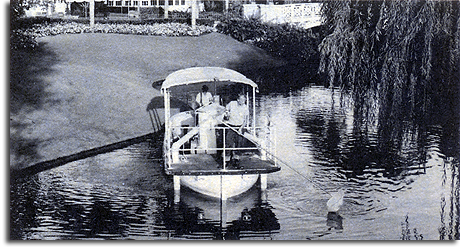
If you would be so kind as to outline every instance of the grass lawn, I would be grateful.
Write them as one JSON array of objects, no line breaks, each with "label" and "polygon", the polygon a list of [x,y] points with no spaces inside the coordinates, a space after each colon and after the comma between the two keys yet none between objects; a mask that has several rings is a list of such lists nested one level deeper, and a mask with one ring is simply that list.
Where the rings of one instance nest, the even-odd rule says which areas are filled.
[{"label": "grass lawn", "polygon": [[161,93],[152,87],[152,83],[165,78],[168,74],[176,70],[194,66],[220,66],[237,70],[251,78],[251,72],[282,66],[283,62],[268,56],[263,50],[239,42],[225,35],[213,33],[197,37],[169,37],[87,33],[44,37],[39,39],[41,45],[39,50],[34,52],[11,52],[10,103],[10,165],[13,170],[34,164],[147,134],[153,131],[146,108],[151,99]]}]

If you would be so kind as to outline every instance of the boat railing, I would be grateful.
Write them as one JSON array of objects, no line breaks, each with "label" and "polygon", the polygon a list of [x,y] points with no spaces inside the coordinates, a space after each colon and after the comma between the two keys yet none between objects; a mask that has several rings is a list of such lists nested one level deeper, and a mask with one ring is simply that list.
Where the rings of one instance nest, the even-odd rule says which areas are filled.
[{"label": "boat railing", "polygon": [[[166,148],[169,160],[166,167],[170,168],[172,163],[179,163],[191,155],[207,154],[217,156],[216,158],[222,157],[222,165],[225,170],[227,164],[224,156],[236,151],[243,155],[249,153],[257,156],[262,160],[273,161],[277,166],[276,153],[276,147],[275,132],[273,127],[266,126],[262,127],[244,127],[241,133],[233,128],[220,124],[217,126],[194,127],[186,126],[175,126],[171,127],[172,131],[176,131],[176,135],[171,135],[171,145]],[[240,147],[227,147],[227,134],[229,130],[233,130],[238,134],[238,138],[244,142]]]}]

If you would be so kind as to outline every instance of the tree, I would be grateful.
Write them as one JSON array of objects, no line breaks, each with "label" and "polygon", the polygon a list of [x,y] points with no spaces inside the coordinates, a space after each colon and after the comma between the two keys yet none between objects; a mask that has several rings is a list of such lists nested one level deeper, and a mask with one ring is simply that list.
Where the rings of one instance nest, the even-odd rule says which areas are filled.
[{"label": "tree", "polygon": [[83,8],[84,9],[85,17],[88,17],[88,13],[90,5],[90,3],[88,2],[81,2],[80,4]]},{"label": "tree", "polygon": [[[458,47],[459,25],[459,1],[396,1],[392,0],[376,1],[364,1],[348,0],[346,1],[327,1],[323,5],[324,24],[330,34],[320,44],[321,60],[320,71],[328,76],[330,86],[338,86],[352,93],[356,100],[365,105],[374,105],[364,100],[377,99],[381,108],[388,115],[399,117],[403,115],[418,116],[426,112],[427,107],[434,105],[437,98],[435,95],[426,95],[434,90],[446,90],[453,89],[458,91],[459,78],[458,73],[460,54]],[[407,114],[401,114],[401,107],[409,107],[411,111]],[[440,74],[446,79],[439,79]]]},{"label": "tree", "polygon": [[27,7],[26,2],[25,0],[14,0],[10,2],[10,21],[13,22],[20,18],[22,16],[23,16]]},{"label": "tree", "polygon": [[341,88],[344,93],[349,93],[352,97],[356,127],[361,130],[366,130],[372,122],[377,125],[377,132],[380,138],[379,147],[383,152],[390,152],[395,149],[401,149],[407,129],[417,132],[420,139],[431,125],[441,126],[448,139],[459,140],[460,114],[460,34],[460,1],[438,1],[434,0],[402,1],[391,0],[377,1],[365,1],[347,0],[345,1],[328,1],[323,4],[324,27],[329,31],[319,47],[321,55],[320,72],[327,75],[329,85]]}]

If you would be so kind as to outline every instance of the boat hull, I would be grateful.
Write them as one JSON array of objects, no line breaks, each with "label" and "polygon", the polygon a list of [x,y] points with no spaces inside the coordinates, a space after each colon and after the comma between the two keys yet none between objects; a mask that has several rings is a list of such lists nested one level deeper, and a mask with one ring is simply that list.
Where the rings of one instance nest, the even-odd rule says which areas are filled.
[{"label": "boat hull", "polygon": [[225,199],[231,197],[236,196],[245,192],[255,185],[259,177],[259,174],[246,174],[244,175],[219,175],[197,176],[180,176],[180,183],[196,192],[212,197],[220,199]]}]

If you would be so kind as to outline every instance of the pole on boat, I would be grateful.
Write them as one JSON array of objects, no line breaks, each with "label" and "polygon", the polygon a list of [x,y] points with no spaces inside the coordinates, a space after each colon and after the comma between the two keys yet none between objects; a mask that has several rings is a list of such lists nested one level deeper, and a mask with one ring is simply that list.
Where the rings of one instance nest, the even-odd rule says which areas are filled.
[{"label": "pole on boat", "polygon": [[222,175],[220,175],[220,185],[221,193],[220,191],[221,195],[221,200],[227,200],[228,196],[226,189],[224,186],[224,176]]},{"label": "pole on boat", "polygon": [[267,149],[261,146],[258,142],[253,139],[249,138],[251,137],[243,134],[228,124],[224,122],[223,123],[224,125],[231,129],[239,135],[245,138],[256,145],[258,148],[264,151],[268,154],[269,154],[278,161],[289,168],[302,177],[323,191],[331,196],[327,203],[327,207],[329,212],[336,212],[339,210],[343,203],[344,194],[344,190],[341,189],[334,193],[329,192],[311,179],[303,175],[298,171],[292,167],[287,163],[275,155]]},{"label": "pole on boat", "polygon": [[220,175],[221,190],[220,209],[220,227],[223,231],[225,229],[227,221],[227,194],[226,190],[223,185],[224,180],[224,176],[222,175]]},{"label": "pole on boat", "polygon": [[267,174],[260,174],[260,187],[262,192],[265,192],[267,188]]},{"label": "pole on boat", "polygon": [[174,203],[179,203],[180,201],[180,176],[174,175],[173,177],[174,193]]},{"label": "pole on boat", "polygon": [[220,228],[223,236],[226,230],[228,216],[227,213],[227,200],[220,199]]}]

